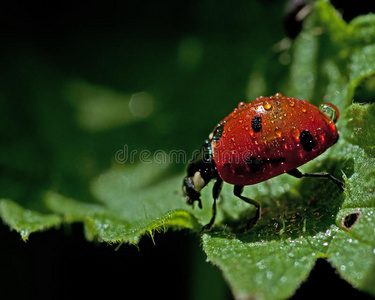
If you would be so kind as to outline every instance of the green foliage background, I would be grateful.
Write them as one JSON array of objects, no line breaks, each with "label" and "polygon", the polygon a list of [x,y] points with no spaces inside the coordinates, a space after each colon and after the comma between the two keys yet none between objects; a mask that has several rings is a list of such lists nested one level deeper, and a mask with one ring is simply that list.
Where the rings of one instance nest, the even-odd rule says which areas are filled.
[{"label": "green foliage background", "polygon": [[[317,159],[303,167],[303,171],[328,171],[345,182],[346,191],[341,193],[331,184],[321,180],[297,180],[284,175],[245,189],[245,193],[262,202],[265,209],[261,222],[248,233],[240,228],[253,209],[233,197],[231,187],[225,184],[215,230],[200,236],[208,260],[222,271],[234,297],[239,298],[282,299],[290,297],[308,276],[318,258],[327,259],[343,279],[362,291],[374,295],[375,269],[374,127],[375,19],[372,15],[360,16],[347,24],[327,1],[316,1],[297,40],[286,40],[282,26],[284,1],[242,1],[217,5],[212,0],[198,3],[168,4],[165,11],[156,4],[139,5],[126,3],[116,9],[98,13],[99,8],[89,10],[92,15],[68,24],[52,23],[55,27],[28,28],[2,27],[3,40],[0,81],[1,120],[0,177],[0,217],[26,241],[32,233],[59,227],[64,224],[83,223],[86,240],[115,244],[138,244],[142,236],[172,229],[190,231],[198,237],[199,228],[209,220],[211,212],[210,184],[203,192],[203,210],[191,209],[185,205],[180,189],[185,163],[163,161],[163,154],[182,150],[189,154],[201,144],[215,125],[242,100],[250,101],[260,95],[282,94],[308,100],[317,105],[325,101],[333,103],[340,109],[341,117],[337,125],[341,136],[339,143]],[[353,213],[359,220],[348,230],[343,222]],[[207,279],[196,273],[201,282]]]}]

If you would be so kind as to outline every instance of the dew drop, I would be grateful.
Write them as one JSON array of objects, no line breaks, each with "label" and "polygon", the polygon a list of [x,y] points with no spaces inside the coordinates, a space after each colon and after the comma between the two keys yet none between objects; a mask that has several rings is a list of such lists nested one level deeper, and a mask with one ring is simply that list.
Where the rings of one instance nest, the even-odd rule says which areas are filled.
[{"label": "dew drop", "polygon": [[293,100],[289,100],[288,104],[290,105],[288,106],[294,107],[295,105],[294,101]]},{"label": "dew drop", "polygon": [[266,110],[270,110],[272,107],[272,105],[267,101],[265,101],[264,106],[265,111]]},{"label": "dew drop", "polygon": [[243,123],[243,119],[239,119],[238,123],[239,122],[241,125]]},{"label": "dew drop", "polygon": [[299,139],[300,131],[296,128],[292,128],[291,133],[292,137],[296,138],[294,139]]},{"label": "dew drop", "polygon": [[303,113],[306,113],[306,108],[303,108],[301,109]]},{"label": "dew drop", "polygon": [[282,94],[280,93],[276,93],[275,95],[275,99],[276,98],[282,97]]},{"label": "dew drop", "polygon": [[277,128],[276,131],[277,138],[278,136],[280,138],[282,135],[282,130]]},{"label": "dew drop", "polygon": [[240,102],[238,105],[238,108],[240,108],[244,106],[246,104],[244,102]]}]

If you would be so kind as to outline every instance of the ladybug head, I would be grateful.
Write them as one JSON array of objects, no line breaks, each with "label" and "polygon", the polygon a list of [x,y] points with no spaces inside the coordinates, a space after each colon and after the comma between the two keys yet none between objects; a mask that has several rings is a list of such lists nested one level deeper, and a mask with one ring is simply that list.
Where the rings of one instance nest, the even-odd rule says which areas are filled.
[{"label": "ladybug head", "polygon": [[198,201],[198,204],[201,209],[202,207],[199,190],[205,185],[203,180],[200,176],[199,172],[196,172],[197,175],[192,177],[185,177],[183,183],[183,191],[186,198],[186,202],[190,205],[193,205],[194,201]]},{"label": "ladybug head", "polygon": [[206,140],[206,143],[202,146],[200,150],[195,156],[193,160],[190,164],[187,171],[187,175],[183,181],[183,192],[186,198],[186,202],[190,205],[193,205],[194,201],[198,201],[199,208],[202,208],[200,197],[200,190],[205,186],[206,186],[211,179],[217,176],[216,167],[212,157],[211,142]]}]

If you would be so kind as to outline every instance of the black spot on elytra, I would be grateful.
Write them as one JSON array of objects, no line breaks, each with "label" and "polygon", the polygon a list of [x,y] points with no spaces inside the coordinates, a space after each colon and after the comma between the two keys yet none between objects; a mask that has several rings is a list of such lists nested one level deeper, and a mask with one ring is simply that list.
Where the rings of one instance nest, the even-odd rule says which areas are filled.
[{"label": "black spot on elytra", "polygon": [[313,137],[312,136],[310,132],[306,130],[305,130],[300,133],[300,141],[302,146],[305,151],[310,151],[313,149],[314,145]]},{"label": "black spot on elytra", "polygon": [[269,162],[269,164],[270,162],[272,166],[275,167],[279,165],[284,162],[285,162],[286,158],[285,160],[285,157],[276,157],[268,160]]},{"label": "black spot on elytra", "polygon": [[262,127],[261,118],[260,116],[256,116],[252,119],[251,123],[252,129],[256,132],[257,132],[261,131]]},{"label": "black spot on elytra", "polygon": [[255,157],[251,156],[246,162],[248,166],[249,166],[251,171],[255,173],[255,172],[259,171],[262,166],[263,166],[264,162],[263,160],[260,160]]}]

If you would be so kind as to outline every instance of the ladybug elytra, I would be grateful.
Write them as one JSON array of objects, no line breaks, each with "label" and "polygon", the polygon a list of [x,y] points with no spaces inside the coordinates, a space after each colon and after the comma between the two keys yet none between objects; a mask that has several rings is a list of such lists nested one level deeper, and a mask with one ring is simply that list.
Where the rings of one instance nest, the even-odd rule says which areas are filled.
[{"label": "ladybug elytra", "polygon": [[278,93],[270,97],[260,97],[250,103],[240,103],[234,111],[218,124],[188,167],[187,174],[183,181],[183,190],[187,203],[191,205],[196,201],[201,209],[200,191],[212,179],[216,179],[213,189],[213,213],[210,222],[203,227],[201,231],[210,229],[214,224],[216,213],[216,201],[219,196],[223,181],[234,185],[234,195],[246,202],[255,206],[256,210],[255,216],[248,221],[248,228],[255,224],[260,217],[260,203],[242,195],[244,186],[258,183],[282,174],[287,173],[297,178],[308,177],[322,177],[330,180],[343,190],[343,183],[328,173],[301,173],[297,168],[318,156],[338,141],[339,136],[335,124],[339,117],[339,111],[334,105],[326,103],[319,108],[305,101],[294,98],[285,97]]}]

